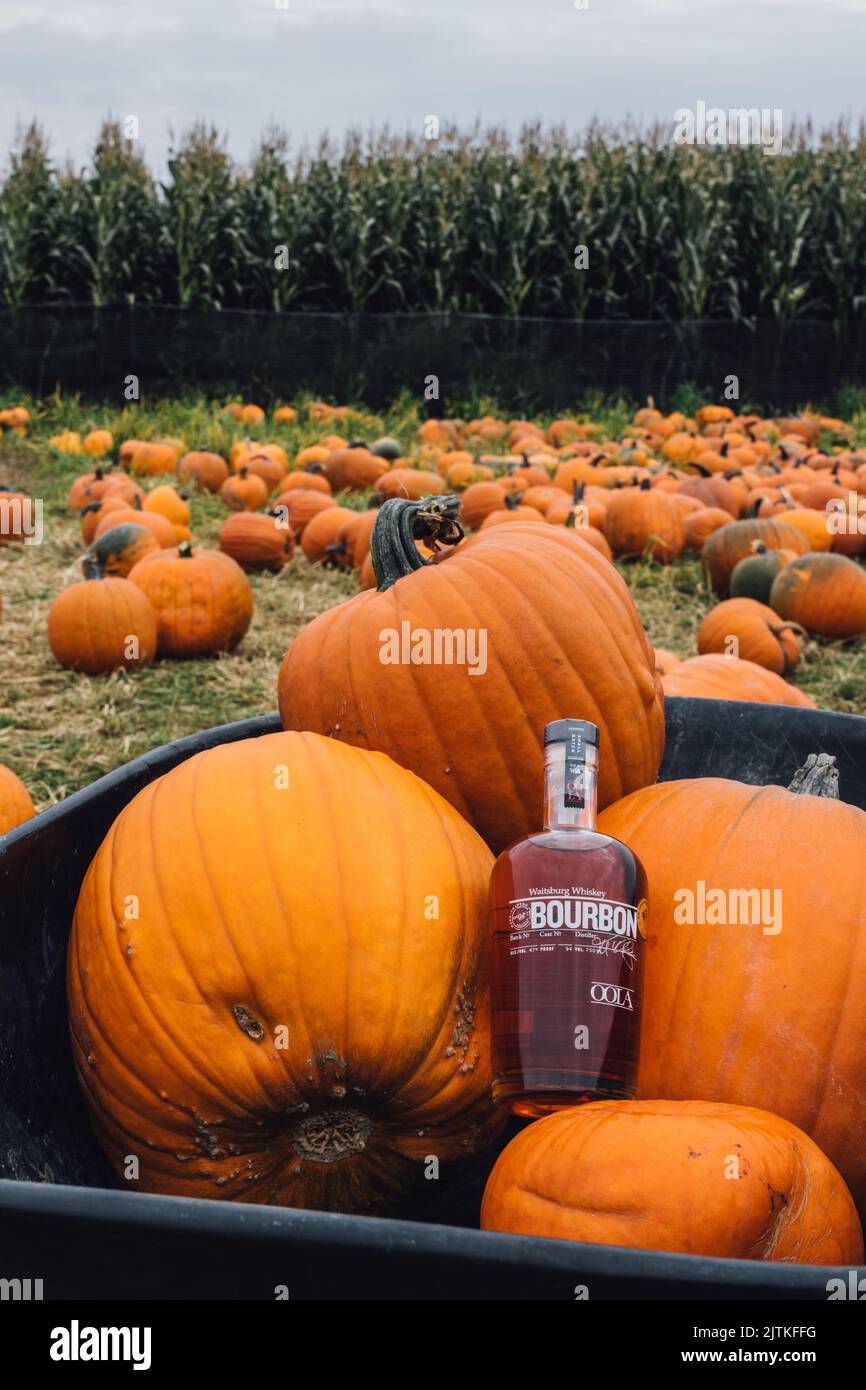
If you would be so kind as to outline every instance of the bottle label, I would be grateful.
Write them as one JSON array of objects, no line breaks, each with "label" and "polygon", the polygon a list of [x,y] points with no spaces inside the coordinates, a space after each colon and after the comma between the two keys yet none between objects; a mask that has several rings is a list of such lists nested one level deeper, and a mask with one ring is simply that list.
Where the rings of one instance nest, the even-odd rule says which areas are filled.
[{"label": "bottle label", "polygon": [[571,728],[565,746],[565,767],[563,804],[566,809],[577,809],[581,810],[585,808],[585,782],[586,760],[585,745],[582,728],[576,727]]},{"label": "bottle label", "polygon": [[577,888],[554,893],[547,892],[509,900],[507,920],[512,955],[532,952],[541,941],[545,943],[544,949],[550,950],[561,944],[568,952],[576,951],[601,956],[618,955],[629,970],[634,970],[637,959],[637,942],[646,936],[646,901],[635,904],[606,899]]}]

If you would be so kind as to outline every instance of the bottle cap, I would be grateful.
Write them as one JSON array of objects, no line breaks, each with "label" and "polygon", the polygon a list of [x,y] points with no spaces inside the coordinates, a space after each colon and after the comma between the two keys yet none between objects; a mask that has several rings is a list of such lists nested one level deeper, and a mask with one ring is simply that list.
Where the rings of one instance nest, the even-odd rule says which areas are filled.
[{"label": "bottle cap", "polygon": [[580,757],[585,746],[589,745],[597,748],[599,744],[599,731],[596,725],[588,721],[571,719],[562,719],[546,724],[544,732],[544,747],[556,743],[566,743],[569,756]]}]

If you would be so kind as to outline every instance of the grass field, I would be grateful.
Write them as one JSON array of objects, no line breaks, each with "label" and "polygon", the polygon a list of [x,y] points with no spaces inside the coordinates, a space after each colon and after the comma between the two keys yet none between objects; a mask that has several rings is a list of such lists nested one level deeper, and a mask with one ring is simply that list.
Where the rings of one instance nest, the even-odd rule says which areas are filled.
[{"label": "grass field", "polygon": [[[275,710],[277,668],[290,641],[305,622],[358,590],[354,572],[336,572],[309,565],[300,551],[279,575],[251,575],[256,609],[250,630],[234,654],[205,660],[159,661],[140,672],[93,678],[63,670],[54,660],[46,638],[47,612],[54,597],[77,573],[77,563],[84,550],[78,520],[67,509],[69,483],[93,465],[86,456],[59,456],[47,441],[60,428],[108,427],[117,440],[158,434],[179,436],[192,446],[225,451],[244,431],[219,416],[219,404],[197,397],[124,411],[89,409],[75,400],[56,399],[41,405],[16,397],[0,404],[27,403],[33,416],[33,429],[26,439],[7,433],[0,442],[0,485],[15,485],[44,501],[44,543],[0,546],[2,701],[0,705],[0,758],[25,780],[40,810],[144,751],[202,728]],[[653,644],[693,656],[697,627],[712,601],[695,557],[665,568],[647,562],[620,566]],[[866,714],[866,643],[835,644],[806,642],[796,682],[823,707]],[[411,446],[420,420],[412,403],[403,401],[382,416],[357,422],[358,436],[370,439],[385,431]],[[227,511],[215,497],[192,495],[193,534],[197,543],[214,546]],[[268,424],[250,433],[282,443],[290,455],[322,434],[326,426],[310,422],[280,429]],[[612,433],[623,430],[628,414],[617,404],[602,417]],[[348,505],[365,506],[365,494],[348,498]],[[490,401],[475,402],[477,410],[496,409]]]}]

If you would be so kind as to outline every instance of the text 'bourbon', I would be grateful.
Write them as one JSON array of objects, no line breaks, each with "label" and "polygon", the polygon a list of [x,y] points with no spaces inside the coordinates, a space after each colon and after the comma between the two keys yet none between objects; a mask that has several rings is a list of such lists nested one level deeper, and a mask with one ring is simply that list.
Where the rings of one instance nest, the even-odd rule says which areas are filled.
[{"label": "text 'bourbon'", "polygon": [[627,846],[595,830],[599,731],[593,723],[561,719],[545,727],[544,831],[516,841],[496,860],[490,884],[490,922],[494,1100],[520,1114],[534,1116],[589,1100],[633,1098],[635,1092],[639,1045],[643,955],[647,926],[646,878],[641,863]]}]

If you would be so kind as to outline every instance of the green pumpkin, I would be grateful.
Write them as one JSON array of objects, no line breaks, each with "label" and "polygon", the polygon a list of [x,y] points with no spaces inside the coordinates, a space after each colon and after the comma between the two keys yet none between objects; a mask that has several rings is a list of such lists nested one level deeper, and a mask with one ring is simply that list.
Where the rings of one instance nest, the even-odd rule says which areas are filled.
[{"label": "green pumpkin", "polygon": [[371,453],[390,462],[402,457],[402,447],[398,440],[392,437],[385,436],[378,439],[369,446]]},{"label": "green pumpkin", "polygon": [[783,552],[768,549],[760,543],[756,547],[754,554],[743,559],[736,565],[732,573],[730,583],[730,598],[751,598],[765,605],[769,605],[769,597],[774,579],[789,561]]}]

